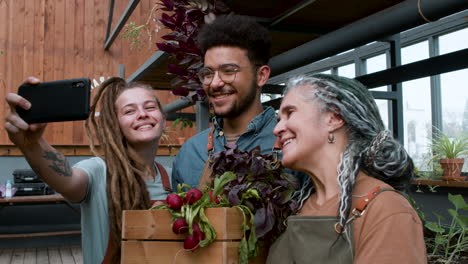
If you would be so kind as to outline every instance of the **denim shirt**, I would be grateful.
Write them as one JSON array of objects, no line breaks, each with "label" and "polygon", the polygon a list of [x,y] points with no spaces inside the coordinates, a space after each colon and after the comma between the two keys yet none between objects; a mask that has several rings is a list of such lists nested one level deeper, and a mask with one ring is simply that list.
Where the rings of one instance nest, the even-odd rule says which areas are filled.
[{"label": "denim shirt", "polygon": [[[173,191],[177,191],[177,184],[182,183],[186,183],[194,189],[198,184],[206,161],[208,157],[207,145],[208,137],[211,127],[199,133],[186,141],[179,151],[173,163],[172,176],[172,185]],[[277,123],[276,114],[272,107],[266,107],[263,112],[256,116],[249,124],[246,131],[238,139],[236,143],[239,149],[248,151],[260,145],[261,154],[266,154],[272,151],[276,138],[272,132]],[[222,128],[222,118],[214,119],[214,126],[215,130],[213,134],[214,147],[213,152],[224,151],[227,143]]]}]

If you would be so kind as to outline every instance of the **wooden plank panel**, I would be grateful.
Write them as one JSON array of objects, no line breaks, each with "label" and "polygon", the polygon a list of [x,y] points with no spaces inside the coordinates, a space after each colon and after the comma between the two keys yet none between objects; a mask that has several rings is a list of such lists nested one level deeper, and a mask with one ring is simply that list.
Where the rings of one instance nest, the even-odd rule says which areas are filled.
[{"label": "wooden plank panel", "polygon": [[25,4],[24,20],[23,39],[23,56],[24,54],[23,61],[23,79],[28,76],[31,76],[33,73],[33,67],[32,60],[33,62],[34,44],[34,5],[34,1],[26,1]]},{"label": "wooden plank panel", "polygon": [[[91,79],[92,82],[94,73],[94,61],[101,58],[96,57],[93,50],[94,32],[93,28],[94,26],[94,1],[84,1],[84,17],[83,38],[84,42],[83,51],[83,58],[85,66],[83,70],[83,76]],[[83,142],[88,143],[87,136],[83,136]]]},{"label": "wooden plank panel", "polygon": [[49,247],[48,250],[49,263],[52,264],[62,264],[62,262],[59,250],[57,247]]},{"label": "wooden plank panel", "polygon": [[33,57],[33,73],[32,75],[42,80],[44,77],[44,55],[45,41],[44,37],[45,33],[45,0],[40,0],[38,1],[34,1],[34,45],[33,50],[34,48]]},{"label": "wooden plank panel", "polygon": [[3,248],[5,249],[0,249],[0,263],[10,263],[12,258],[13,253],[13,249]]},{"label": "wooden plank panel", "polygon": [[[54,80],[54,53],[55,45],[54,41],[55,19],[55,0],[45,0],[45,6],[44,19],[45,17],[44,26],[44,46],[43,69],[43,76],[42,81],[50,81]],[[53,134],[55,127],[55,123],[50,123],[45,132],[44,136],[47,141],[52,144],[54,139]]]},{"label": "wooden plank panel", "polygon": [[[122,52],[125,64],[125,77],[129,76],[145,61],[141,61],[137,58],[140,54],[144,54],[145,49],[139,50],[135,48],[131,50],[130,40],[127,39],[122,41]],[[137,26],[143,23],[137,18],[141,17],[140,13],[140,8],[136,7],[128,20],[127,23],[134,22]],[[121,38],[120,34],[117,38]],[[142,5],[141,1],[139,5]],[[125,28],[121,31],[123,32]]]},{"label": "wooden plank panel", "polygon": [[[0,96],[5,96],[6,92],[15,89],[21,83],[25,76],[32,75],[46,81],[66,78],[87,77],[102,81],[98,78],[118,75],[118,63],[126,64],[126,74],[130,74],[144,62],[155,51],[154,38],[150,50],[145,47],[140,51],[136,50],[130,51],[128,39],[123,41],[120,35],[108,51],[103,51],[102,47],[104,42],[108,8],[108,2],[96,0],[85,1],[79,0],[36,0],[0,1],[0,17],[6,17],[5,22],[0,24],[0,48],[5,50],[5,55],[0,55]],[[83,121],[77,122],[53,123],[48,126],[45,135],[46,140],[55,145],[85,145],[89,143],[85,134]],[[138,24],[145,23],[151,9],[158,0],[142,0],[129,21],[134,21]],[[114,27],[127,5],[128,1],[116,1],[113,22]],[[0,130],[0,145],[11,145],[4,130]],[[167,91],[165,95],[159,95],[165,104],[171,100],[162,99],[170,95]],[[0,116],[4,116],[7,106],[0,107]],[[154,33],[154,37],[161,33]],[[144,36],[142,42],[146,41]]]},{"label": "wooden plank panel", "polygon": [[[65,56],[65,4],[64,0],[54,0],[55,9],[53,14],[55,18],[54,21],[53,39],[54,43],[53,60],[53,80],[60,80],[64,78]],[[66,141],[65,126],[65,122],[58,122],[53,124],[54,129],[51,131],[52,135],[52,140],[49,142],[52,144],[60,144],[60,142]]]},{"label": "wooden plank panel", "polygon": [[36,255],[37,259],[36,259],[37,264],[49,264],[48,248],[38,248],[37,251]]},{"label": "wooden plank panel", "polygon": [[14,88],[14,73],[17,69],[12,67],[15,65],[15,57],[19,48],[17,45],[18,37],[13,33],[18,29],[14,27],[14,23],[16,16],[15,16],[17,11],[16,8],[17,3],[12,1],[7,1],[6,8],[8,9],[7,13],[8,13],[7,45],[5,46],[6,48],[4,55],[2,55],[6,57],[6,77],[5,82],[6,86],[9,91],[14,91],[13,86]]},{"label": "wooden plank panel", "polygon": [[36,264],[36,248],[27,248],[25,251],[25,253],[24,264]]},{"label": "wooden plank panel", "polygon": [[13,16],[24,18],[22,19],[14,19],[13,28],[12,26],[13,34],[14,38],[13,39],[14,50],[10,50],[10,54],[13,56],[12,59],[13,64],[9,65],[14,65],[15,69],[11,74],[12,78],[12,89],[16,90],[20,83],[21,84],[24,79],[23,70],[23,34],[19,33],[24,30],[25,23],[24,19],[25,15],[25,4],[24,0],[14,1],[9,3],[13,5]]},{"label": "wooden plank panel", "polygon": [[[0,50],[2,54],[0,54],[0,96],[4,98],[11,88],[7,86],[6,77],[7,79],[7,56],[8,30],[10,22],[7,18],[9,18],[8,10],[7,1],[0,1],[0,17],[5,18],[0,25]],[[0,129],[0,142],[9,142],[5,129]],[[8,104],[0,104],[0,116],[4,117],[8,109]]]},{"label": "wooden plank panel", "polygon": [[83,264],[83,258],[81,246],[73,245],[75,246],[71,246],[71,250],[74,260],[76,264]]},{"label": "wooden plank panel", "polygon": [[[123,212],[122,239],[141,239],[148,240],[152,239],[163,240],[183,240],[185,236],[173,234],[171,226],[172,222],[171,216],[168,210],[127,210]],[[238,208],[208,208],[204,211],[217,233],[217,240],[240,240],[243,235],[241,229],[243,221],[243,217]]]},{"label": "wooden plank panel", "polygon": [[[89,146],[84,145],[82,146],[52,146],[58,150],[58,151],[66,156],[93,156],[93,154],[90,150]],[[160,145],[156,154],[154,155],[161,156],[165,156],[176,155],[180,149],[180,145],[169,145]],[[0,156],[23,156],[23,153],[15,146],[0,146]],[[103,152],[98,149],[98,153],[103,155]]]},{"label": "wooden plank panel", "polygon": [[70,246],[63,246],[59,248],[59,250],[61,258],[63,264],[75,264],[75,263]]},{"label": "wooden plank panel", "polygon": [[94,21],[93,34],[94,37],[93,42],[93,54],[100,59],[94,61],[94,67],[93,78],[97,80],[99,84],[102,83],[103,79],[108,77],[111,71],[113,76],[115,73],[115,69],[113,72],[109,67],[109,59],[108,52],[104,50],[103,46],[105,42],[106,28],[106,20],[108,16],[108,9],[109,5],[107,1],[94,0],[94,13],[93,17]]},{"label": "wooden plank panel", "polygon": [[192,252],[184,250],[183,246],[183,242],[139,241],[122,241],[122,264],[163,263],[179,263],[196,264],[215,263],[219,264],[236,263],[238,259],[237,255],[239,242],[215,242],[204,248]]},{"label": "wooden plank panel", "polygon": [[13,255],[11,260],[11,264],[23,264],[25,252],[25,249],[23,248],[15,248],[13,251]]},{"label": "wooden plank panel", "polygon": [[[62,79],[69,79],[75,77],[73,72],[74,68],[73,65],[75,64],[73,50],[74,52],[74,43],[76,39],[75,30],[75,1],[65,1],[64,4],[64,52],[63,50],[64,57],[62,69],[63,74]],[[73,122],[63,122],[63,134],[61,138],[56,141],[56,143],[61,144],[74,144],[73,139],[74,129]]]},{"label": "wooden plank panel", "polygon": [[84,77],[93,78],[94,67],[93,46],[93,30],[94,24],[93,26],[94,12],[94,1],[84,1],[84,59],[86,67],[84,69]]},{"label": "wooden plank panel", "polygon": [[[85,63],[83,56],[84,42],[84,28],[83,26],[85,22],[84,11],[84,5],[83,1],[76,1],[75,5],[74,22],[74,26],[75,38],[73,44],[73,63],[71,63],[73,78],[90,77],[83,75],[84,67],[88,67],[89,62]],[[74,121],[73,124],[73,135],[72,133],[73,144],[89,144],[86,134],[84,127],[84,121]]]}]

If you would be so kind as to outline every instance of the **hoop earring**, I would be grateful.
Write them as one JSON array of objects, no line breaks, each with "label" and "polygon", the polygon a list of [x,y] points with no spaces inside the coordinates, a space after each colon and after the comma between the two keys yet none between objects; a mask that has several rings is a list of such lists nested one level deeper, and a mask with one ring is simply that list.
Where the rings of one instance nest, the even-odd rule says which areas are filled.
[{"label": "hoop earring", "polygon": [[328,143],[333,144],[331,143],[335,143],[335,138],[333,133],[331,131],[328,135]]}]

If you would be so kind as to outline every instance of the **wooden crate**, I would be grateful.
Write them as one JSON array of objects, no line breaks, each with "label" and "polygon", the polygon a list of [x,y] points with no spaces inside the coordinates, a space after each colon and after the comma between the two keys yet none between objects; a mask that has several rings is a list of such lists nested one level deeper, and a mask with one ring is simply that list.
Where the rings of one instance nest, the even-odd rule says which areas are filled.
[{"label": "wooden crate", "polygon": [[[183,249],[183,240],[186,235],[177,235],[173,233],[171,228],[172,220],[168,210],[128,210],[123,212],[122,239],[122,264],[159,263],[189,264],[206,263],[233,264],[238,262],[238,250],[239,242],[243,235],[241,231],[243,221],[243,217],[238,208],[207,208],[204,212],[217,232],[217,240],[205,248],[200,248],[192,252]],[[260,256],[252,260],[248,263],[265,263],[266,258],[264,253]]]}]

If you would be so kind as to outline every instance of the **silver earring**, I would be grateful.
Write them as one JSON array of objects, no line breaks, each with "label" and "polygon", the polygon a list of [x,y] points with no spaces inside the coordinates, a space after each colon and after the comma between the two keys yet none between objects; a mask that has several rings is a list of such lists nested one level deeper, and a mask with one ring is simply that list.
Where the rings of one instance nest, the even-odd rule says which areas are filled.
[{"label": "silver earring", "polygon": [[335,143],[335,138],[333,133],[331,131],[328,135],[328,143],[333,144],[331,143]]}]

